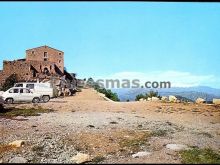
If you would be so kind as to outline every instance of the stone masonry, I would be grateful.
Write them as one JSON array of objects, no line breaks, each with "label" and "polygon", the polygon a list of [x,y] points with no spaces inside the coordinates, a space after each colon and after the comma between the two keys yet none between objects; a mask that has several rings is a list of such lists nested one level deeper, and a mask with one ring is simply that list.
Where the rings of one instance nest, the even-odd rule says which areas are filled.
[{"label": "stone masonry", "polygon": [[48,46],[41,46],[39,47],[26,50],[26,59],[20,59],[12,61],[3,61],[3,70],[0,70],[0,85],[1,87],[5,80],[6,79],[12,74],[17,74],[19,82],[20,81],[34,81],[46,79],[52,76],[57,77],[63,76],[64,74],[64,52],[61,51],[50,47]]}]

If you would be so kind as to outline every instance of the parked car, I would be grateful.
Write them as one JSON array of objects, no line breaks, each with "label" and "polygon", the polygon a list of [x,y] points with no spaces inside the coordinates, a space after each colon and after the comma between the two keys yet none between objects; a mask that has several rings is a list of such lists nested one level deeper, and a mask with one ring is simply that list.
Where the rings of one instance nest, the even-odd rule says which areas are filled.
[{"label": "parked car", "polygon": [[31,91],[29,90],[31,89],[19,87],[13,87],[9,89],[3,93],[2,97],[5,102],[11,104],[15,102],[31,102],[36,103],[40,102],[41,98],[42,100],[42,95],[38,93],[35,93]]},{"label": "parked car", "polygon": [[53,89],[54,88],[50,87],[50,83],[42,83],[26,82],[20,82],[22,83],[16,83],[14,86],[14,87],[18,87],[29,88],[32,92],[37,93],[42,95],[42,99],[44,102],[48,102],[50,99],[51,98],[53,97]]}]

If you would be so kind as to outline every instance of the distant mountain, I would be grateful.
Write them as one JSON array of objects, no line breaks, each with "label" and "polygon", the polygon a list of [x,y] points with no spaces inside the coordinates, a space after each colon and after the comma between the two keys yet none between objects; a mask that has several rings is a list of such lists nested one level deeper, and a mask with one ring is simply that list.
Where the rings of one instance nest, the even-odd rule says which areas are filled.
[{"label": "distant mountain", "polygon": [[199,97],[206,99],[208,101],[212,101],[214,97],[215,98],[220,98],[220,89],[217,89],[205,86],[198,86],[194,87],[174,87],[165,89],[155,89],[137,88],[126,88],[114,89],[110,89],[114,92],[117,93],[121,101],[125,101],[129,99],[131,101],[135,100],[135,98],[138,94],[145,93],[149,92],[151,90],[158,91],[159,95],[164,96],[174,95],[176,96],[183,97],[190,100],[194,101]]}]

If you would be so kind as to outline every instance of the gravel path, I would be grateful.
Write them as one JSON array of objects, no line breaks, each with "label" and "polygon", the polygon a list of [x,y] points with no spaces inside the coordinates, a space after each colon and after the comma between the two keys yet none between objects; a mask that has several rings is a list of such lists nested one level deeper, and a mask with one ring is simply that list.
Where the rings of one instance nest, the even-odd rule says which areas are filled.
[{"label": "gravel path", "polygon": [[[83,91],[76,94],[76,96],[54,99],[47,103],[38,104],[44,108],[51,108],[57,111],[25,118],[18,115],[17,119],[28,119],[26,120],[13,120],[4,118],[0,118],[1,128],[0,126],[1,133],[0,144],[7,144],[15,140],[25,140],[25,145],[17,150],[12,152],[7,152],[0,155],[1,162],[8,162],[16,156],[24,157],[28,162],[51,163],[71,163],[71,157],[75,155],[78,151],[75,145],[68,142],[68,139],[75,138],[85,135],[92,141],[99,139],[105,139],[117,132],[124,132],[122,130],[126,130],[135,132],[142,131],[151,132],[152,136],[148,139],[148,145],[141,146],[140,151],[148,151],[152,154],[138,158],[134,158],[130,155],[117,155],[117,153],[106,153],[105,158],[101,163],[180,163],[181,161],[177,153],[164,147],[169,143],[182,144],[189,146],[197,146],[201,148],[211,147],[214,151],[220,149],[220,115],[219,110],[215,107],[204,105],[185,105],[166,103],[132,102],[123,103],[106,101],[102,96],[92,89],[83,89]],[[31,104],[23,104],[15,106],[25,108],[35,106]],[[95,156],[94,153],[87,150],[82,150],[82,152]],[[127,131],[123,134],[120,134],[117,138],[130,135]],[[88,142],[81,139],[78,143],[87,144]],[[102,144],[95,144],[106,147],[104,140]],[[94,151],[99,149],[93,149]]]}]

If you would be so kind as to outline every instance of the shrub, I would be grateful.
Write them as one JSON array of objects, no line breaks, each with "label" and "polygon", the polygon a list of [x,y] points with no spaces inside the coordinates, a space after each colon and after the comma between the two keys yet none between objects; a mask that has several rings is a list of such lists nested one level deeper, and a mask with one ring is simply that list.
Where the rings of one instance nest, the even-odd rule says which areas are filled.
[{"label": "shrub", "polygon": [[141,98],[146,99],[146,96],[142,95],[144,94],[140,94],[136,96],[135,101],[139,101]]},{"label": "shrub", "polygon": [[2,87],[2,90],[5,91],[14,86],[14,84],[18,82],[17,74],[11,74],[5,81]]}]

